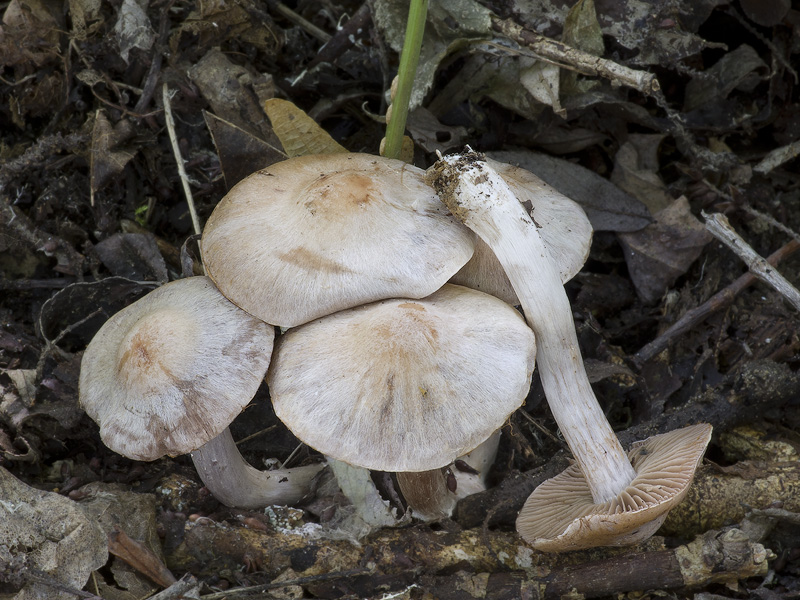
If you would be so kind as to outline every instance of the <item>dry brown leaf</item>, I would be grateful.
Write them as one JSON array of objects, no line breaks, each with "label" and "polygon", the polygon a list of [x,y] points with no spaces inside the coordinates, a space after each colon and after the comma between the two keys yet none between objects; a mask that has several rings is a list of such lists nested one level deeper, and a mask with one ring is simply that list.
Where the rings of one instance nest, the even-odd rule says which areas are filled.
[{"label": "dry brown leaf", "polygon": [[637,294],[647,303],[656,302],[679,276],[685,273],[689,267],[699,256],[705,246],[712,238],[696,217],[691,213],[688,201],[685,197],[681,197],[655,215],[655,222],[639,231],[619,234],[630,276],[636,288]]},{"label": "dry brown leaf", "polygon": [[616,155],[614,169],[610,180],[620,188],[635,197],[648,207],[650,213],[654,215],[674,202],[658,172],[659,168],[658,159],[659,146],[665,136],[661,134],[631,134],[626,142],[621,146]]},{"label": "dry brown leaf", "polygon": [[121,233],[115,234],[98,243],[94,248],[95,253],[113,275],[123,277],[137,281],[156,281],[162,283],[166,283],[168,279],[168,274],[165,261],[159,250],[157,243],[152,233]]},{"label": "dry brown leaf", "polygon": [[207,127],[211,133],[217,152],[227,188],[232,188],[236,183],[252,173],[286,158],[285,154],[274,146],[229,122],[210,113],[204,111],[204,116]]},{"label": "dry brown leaf", "polygon": [[281,142],[286,153],[290,157],[315,154],[345,153],[349,151],[339,144],[307,114],[291,102],[282,99],[275,98],[264,101],[264,110],[271,122],[274,130]]},{"label": "dry brown leaf", "polygon": [[188,70],[188,74],[209,103],[214,114],[224,120],[276,147],[279,142],[264,114],[261,103],[257,97],[256,87],[266,78],[243,66],[234,63],[218,48],[212,48],[199,61]]},{"label": "dry brown leaf", "polygon": [[[83,587],[92,571],[100,568],[106,563],[108,555],[105,536],[99,527],[86,516],[76,503],[58,494],[37,490],[18,480],[5,469],[0,468],[0,551],[0,563],[17,566],[23,583],[22,590],[12,597],[16,600],[71,600],[77,597],[73,593],[59,589],[58,584],[75,589]],[[26,575],[38,575],[38,581],[26,579]],[[56,586],[43,582],[52,581]]]},{"label": "dry brown leaf", "polygon": [[121,172],[125,166],[133,157],[135,152],[122,146],[133,134],[132,126],[127,119],[122,119],[113,127],[102,110],[97,110],[92,134],[90,167],[92,195],[101,189]]}]

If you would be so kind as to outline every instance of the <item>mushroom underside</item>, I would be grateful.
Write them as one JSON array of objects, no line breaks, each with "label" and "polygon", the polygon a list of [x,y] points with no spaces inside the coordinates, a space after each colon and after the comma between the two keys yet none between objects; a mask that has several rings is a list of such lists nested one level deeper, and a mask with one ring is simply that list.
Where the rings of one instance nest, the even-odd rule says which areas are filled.
[{"label": "mushroom underside", "polygon": [[636,474],[635,478],[613,501],[595,504],[586,480],[577,464],[572,465],[560,474],[544,482],[533,492],[524,505],[517,522],[517,530],[534,548],[544,551],[574,550],[600,546],[617,546],[634,544],[648,538],[658,529],[669,511],[685,497],[711,436],[712,426],[707,424],[699,424],[649,438],[633,444],[628,454]]}]

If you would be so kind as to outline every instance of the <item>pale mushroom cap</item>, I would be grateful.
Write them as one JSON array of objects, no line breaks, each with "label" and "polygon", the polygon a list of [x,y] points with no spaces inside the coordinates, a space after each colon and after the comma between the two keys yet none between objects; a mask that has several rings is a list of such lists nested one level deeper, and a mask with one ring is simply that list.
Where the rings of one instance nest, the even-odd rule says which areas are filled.
[{"label": "pale mushroom cap", "polygon": [[102,441],[114,451],[136,460],[154,460],[162,456],[188,453],[220,434],[255,395],[269,364],[274,338],[274,329],[244,312],[225,298],[207,277],[193,277],[166,284],[112,316],[100,329],[85,351],[81,363],[79,402],[89,416],[99,424]]},{"label": "pale mushroom cap", "polygon": [[[562,282],[569,281],[581,270],[589,254],[593,230],[587,216],[579,204],[562,194],[527,170],[486,158],[486,162],[491,165],[506,182],[516,197],[526,208],[540,229],[540,233],[552,256],[557,263]],[[473,256],[450,281],[489,293],[513,305],[519,304],[516,294],[502,267],[489,247],[482,240],[477,239]]]},{"label": "pale mushroom cap", "polygon": [[423,171],[400,161],[364,154],[347,154],[301,156],[275,164],[242,180],[221,201],[206,224],[200,246],[207,271],[222,292],[237,305],[266,322],[289,328],[331,313],[381,299],[394,297],[421,298],[434,292],[467,262],[473,251],[474,235],[454,218],[423,179]]},{"label": "pale mushroom cap", "polygon": [[712,426],[708,424],[697,424],[646,439],[633,444],[628,454],[637,476],[625,490],[613,501],[594,505],[590,490],[578,466],[574,464],[557,476],[542,483],[527,500],[518,517],[517,529],[521,536],[536,549],[553,552],[603,546],[616,546],[634,544],[647,538],[657,530],[670,510],[685,497],[711,436]]},{"label": "pale mushroom cap", "polygon": [[277,341],[274,360],[267,376],[276,414],[298,438],[323,453],[356,466],[387,471],[422,471],[445,466],[489,437],[524,400],[528,392],[535,359],[534,335],[514,309],[491,295],[448,284],[424,300],[391,299],[337,313],[289,331]]}]

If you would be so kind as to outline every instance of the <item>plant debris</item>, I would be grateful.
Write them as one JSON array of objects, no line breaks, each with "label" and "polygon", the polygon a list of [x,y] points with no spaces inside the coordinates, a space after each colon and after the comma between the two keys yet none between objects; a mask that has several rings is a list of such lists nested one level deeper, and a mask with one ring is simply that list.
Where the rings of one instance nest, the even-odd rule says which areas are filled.
[{"label": "plant debris", "polygon": [[[583,206],[596,231],[584,270],[567,284],[581,349],[603,410],[624,444],[701,420],[715,426],[715,437],[693,489],[653,539],[636,547],[549,555],[530,550],[513,531],[515,515],[535,485],[566,467],[569,459],[535,377],[527,402],[506,424],[486,491],[460,500],[452,520],[412,525],[390,474],[374,473],[367,483],[383,522],[354,543],[353,509],[325,471],[311,497],[297,507],[246,511],[224,508],[204,489],[186,456],[139,463],[111,453],[77,403],[81,356],[89,341],[108,317],[165,282],[201,272],[192,213],[201,227],[224,194],[245,176],[289,156],[317,152],[378,152],[407,19],[407,0],[312,2],[81,0],[9,0],[0,7],[0,514],[0,596],[17,598],[134,597],[224,597],[265,592],[283,597],[495,598],[538,593],[540,597],[725,597],[734,599],[796,597],[800,592],[800,536],[798,491],[800,314],[788,300],[799,288],[800,10],[787,0],[429,1],[428,19],[407,127],[415,165],[426,168],[442,153],[471,148],[527,169]],[[266,384],[230,428],[243,453],[254,466],[273,455],[296,466],[320,461],[274,417]],[[756,279],[737,255],[708,235],[701,213],[725,215],[733,231],[789,285],[778,291]],[[111,531],[111,548],[127,547],[133,567],[107,555]],[[622,577],[633,564],[654,573],[648,580]]]}]

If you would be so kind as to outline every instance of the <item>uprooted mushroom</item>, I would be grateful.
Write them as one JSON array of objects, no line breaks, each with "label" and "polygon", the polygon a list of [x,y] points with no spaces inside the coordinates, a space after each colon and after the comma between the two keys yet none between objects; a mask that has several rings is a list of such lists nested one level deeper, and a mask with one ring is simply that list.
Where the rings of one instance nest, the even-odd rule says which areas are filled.
[{"label": "uprooted mushroom", "polygon": [[[635,543],[652,535],[676,501],[682,498],[710,438],[711,427],[704,424],[670,433],[648,446],[646,442],[632,451],[632,461],[624,451],[605,417],[590,385],[580,354],[569,302],[564,290],[554,249],[544,242],[538,226],[522,207],[506,182],[482,156],[471,152],[442,158],[428,171],[427,178],[450,210],[488,245],[502,265],[522,305],[527,321],[536,334],[538,348],[537,365],[551,411],[577,462],[576,467],[567,471],[568,485],[556,494],[556,479],[547,482],[534,491],[532,498],[546,494],[541,503],[530,499],[518,521],[518,532],[536,548],[552,550],[574,549],[602,545]],[[534,507],[569,504],[578,489],[586,491],[592,502],[579,504],[575,510],[554,510],[563,519],[556,524],[531,513]],[[655,465],[661,453],[681,456],[686,469],[674,483],[663,471],[645,472],[643,467]],[[669,462],[666,472],[678,470],[677,463]],[[648,460],[635,459],[646,455]]]},{"label": "uprooted mushroom", "polygon": [[161,457],[190,453],[201,479],[218,500],[227,505],[245,508],[298,502],[308,491],[311,481],[324,465],[261,471],[250,466],[240,454],[227,427],[255,395],[269,364],[274,340],[274,328],[244,312],[221,295],[208,277],[194,277],[165,284],[111,317],[96,334],[83,354],[79,385],[79,401],[84,410],[98,423],[102,440],[110,449],[132,459],[150,461]]}]

